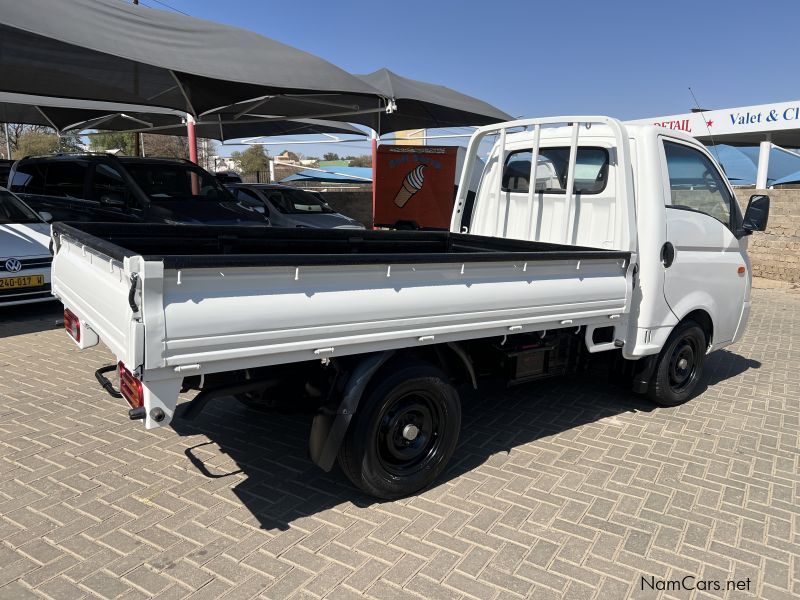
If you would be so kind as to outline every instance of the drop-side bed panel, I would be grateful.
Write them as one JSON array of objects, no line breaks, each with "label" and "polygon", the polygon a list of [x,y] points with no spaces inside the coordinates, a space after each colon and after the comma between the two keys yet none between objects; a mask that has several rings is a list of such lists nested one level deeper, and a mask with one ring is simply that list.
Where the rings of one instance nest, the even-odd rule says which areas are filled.
[{"label": "drop-side bed panel", "polygon": [[[608,322],[623,315],[627,305],[629,253],[437,232],[364,232],[184,226],[81,224],[79,228],[57,223],[53,232],[69,242],[72,252],[85,247],[105,257],[107,265],[123,259],[149,273],[143,278],[151,284],[144,290],[145,368],[148,379],[172,377],[177,373],[204,373],[432,343],[565,326]],[[123,314],[119,293],[129,285],[120,271],[110,277],[96,273],[72,280],[69,287],[78,289],[93,318],[109,320],[114,307]],[[98,278],[115,279],[122,285],[113,299],[95,301],[90,290]],[[121,321],[114,327],[104,325],[98,333],[115,353],[125,345]]]},{"label": "drop-side bed panel", "polygon": [[165,271],[164,284],[166,337],[163,356],[166,366],[201,364],[259,356],[283,355],[283,359],[307,360],[323,354],[330,356],[356,353],[376,342],[405,339],[408,345],[438,341],[436,336],[472,331],[478,338],[500,327],[547,323],[550,327],[568,319],[604,318],[624,312],[626,300],[624,259],[595,260],[561,261],[368,265],[280,267],[181,270],[179,284],[177,270]]}]

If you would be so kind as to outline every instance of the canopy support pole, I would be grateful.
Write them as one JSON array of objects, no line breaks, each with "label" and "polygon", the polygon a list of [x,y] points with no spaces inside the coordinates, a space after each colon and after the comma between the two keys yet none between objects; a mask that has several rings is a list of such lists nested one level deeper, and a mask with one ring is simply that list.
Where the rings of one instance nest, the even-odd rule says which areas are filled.
[{"label": "canopy support pole", "polygon": [[176,84],[183,97],[186,102],[187,106],[191,112],[191,114],[196,114],[196,110],[195,110],[193,105],[181,82],[177,76],[174,71],[170,70],[169,72]]},{"label": "canopy support pole", "polygon": [[372,229],[375,229],[376,198],[376,193],[378,180],[377,175],[377,158],[378,136],[376,131],[372,130],[371,135],[372,181]]},{"label": "canopy support pole", "polygon": [[768,181],[768,173],[770,153],[772,146],[771,139],[771,135],[768,134],[766,140],[760,143],[758,164],[756,182],[756,189],[766,189]]},{"label": "canopy support pole", "polygon": [[186,118],[187,133],[189,150],[189,159],[193,164],[198,164],[197,143],[195,128],[195,120],[193,116],[187,113]]},{"label": "canopy support pole", "polygon": [[4,123],[4,130],[6,150],[6,159],[11,159],[11,150],[10,139],[9,134],[8,123]]},{"label": "canopy support pole", "polygon": [[35,108],[39,113],[48,123],[56,132],[60,138],[60,130],[49,117],[42,109],[41,107],[37,106]]}]

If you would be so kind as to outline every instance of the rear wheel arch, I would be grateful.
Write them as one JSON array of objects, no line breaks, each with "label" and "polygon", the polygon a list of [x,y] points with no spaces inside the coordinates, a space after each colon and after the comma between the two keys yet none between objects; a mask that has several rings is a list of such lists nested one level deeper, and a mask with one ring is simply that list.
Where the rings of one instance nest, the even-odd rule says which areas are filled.
[{"label": "rear wheel arch", "polygon": [[682,318],[679,324],[688,321],[693,321],[699,325],[705,334],[707,347],[711,347],[713,340],[713,335],[714,331],[713,320],[707,311],[703,309],[695,309]]},{"label": "rear wheel arch", "polygon": [[442,370],[456,384],[468,382],[477,389],[477,377],[470,357],[461,344],[453,343],[442,343],[430,346],[411,349],[396,352],[373,376],[373,381],[378,380],[379,373],[394,370],[409,363],[418,362],[428,363]]}]

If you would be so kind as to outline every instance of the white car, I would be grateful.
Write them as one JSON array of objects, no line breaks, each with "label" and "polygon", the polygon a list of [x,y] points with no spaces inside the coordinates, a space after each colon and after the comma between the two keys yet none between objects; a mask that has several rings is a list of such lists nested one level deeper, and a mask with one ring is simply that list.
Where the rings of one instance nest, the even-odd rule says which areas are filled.
[{"label": "white car", "polygon": [[12,193],[4,188],[0,187],[0,306],[5,306],[45,301],[53,298],[50,292],[52,254],[50,250],[50,225],[39,215]]}]

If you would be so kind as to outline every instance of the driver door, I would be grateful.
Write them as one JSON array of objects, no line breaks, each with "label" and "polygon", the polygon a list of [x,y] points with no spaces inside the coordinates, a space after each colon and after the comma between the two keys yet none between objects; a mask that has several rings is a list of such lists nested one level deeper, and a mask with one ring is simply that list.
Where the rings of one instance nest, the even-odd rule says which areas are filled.
[{"label": "driver door", "polygon": [[750,277],[749,266],[746,256],[746,238],[739,239],[733,232],[739,229],[741,218],[735,198],[724,177],[710,158],[697,147],[677,139],[662,138],[663,165],[665,186],[664,192],[666,212],[666,242],[662,250],[662,262],[664,266],[664,293],[668,304],[679,320],[695,309],[705,309],[711,317],[714,330],[712,342],[714,346],[733,340],[741,315]]}]

